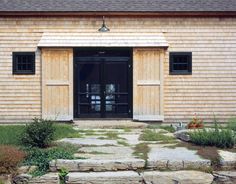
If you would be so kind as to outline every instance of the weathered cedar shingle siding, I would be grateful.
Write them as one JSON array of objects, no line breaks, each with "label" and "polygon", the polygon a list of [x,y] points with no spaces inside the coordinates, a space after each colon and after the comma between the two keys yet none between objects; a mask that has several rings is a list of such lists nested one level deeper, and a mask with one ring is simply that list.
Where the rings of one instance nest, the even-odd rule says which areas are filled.
[{"label": "weathered cedar shingle siding", "polygon": [[[175,51],[192,52],[192,75],[187,75],[173,76],[169,75],[169,55],[167,52],[164,67],[164,78],[165,82],[164,101],[164,110],[165,120],[168,122],[187,120],[192,117],[194,112],[198,113],[202,117],[207,120],[213,117],[213,113],[222,121],[236,114],[236,19],[232,18],[149,18],[106,18],[107,24],[112,32],[154,32],[158,33],[163,32],[169,44],[168,51]],[[93,18],[0,18],[0,122],[16,122],[23,121],[35,117],[40,117],[41,111],[41,79],[40,74],[41,67],[39,49],[36,53],[36,75],[24,75],[20,76],[12,75],[12,52],[23,51],[36,51],[38,42],[44,32],[92,32],[97,31],[101,24],[100,19]]]},{"label": "weathered cedar shingle siding", "polygon": [[177,12],[182,12],[187,11],[191,12],[212,11],[212,12],[219,11],[236,11],[236,0],[0,0],[0,11],[33,11],[38,12],[52,11],[56,11],[83,12],[130,12],[162,12],[166,11]]}]

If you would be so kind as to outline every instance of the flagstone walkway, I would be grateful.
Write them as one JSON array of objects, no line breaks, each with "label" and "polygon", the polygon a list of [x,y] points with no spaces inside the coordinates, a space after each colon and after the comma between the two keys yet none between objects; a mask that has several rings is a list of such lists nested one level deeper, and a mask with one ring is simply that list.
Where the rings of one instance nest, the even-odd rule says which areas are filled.
[{"label": "flagstone walkway", "polygon": [[[75,184],[98,184],[103,183],[116,184],[155,183],[153,184],[163,182],[173,184],[174,181],[191,184],[191,183],[208,184],[212,183],[213,179],[213,175],[200,171],[205,171],[211,168],[211,160],[203,158],[199,155],[197,150],[192,150],[180,145],[180,140],[175,140],[172,142],[168,143],[160,141],[147,141],[139,140],[144,128],[133,128],[121,127],[112,129],[110,128],[83,129],[77,126],[75,128],[81,136],[80,138],[65,138],[57,142],[75,144],[79,147],[78,151],[74,156],[78,159],[70,160],[61,160],[63,159],[53,160],[50,164],[51,173],[50,173],[44,177],[50,178],[50,174],[52,179],[56,182],[54,173],[62,168],[66,168],[69,172],[68,179],[68,183]],[[236,153],[232,153],[225,150],[218,150],[221,157],[221,163],[229,165],[233,167],[236,166]],[[160,134],[174,138],[174,134],[162,129],[153,129],[153,131],[160,132]],[[41,178],[34,182],[39,184],[41,180],[45,182],[45,178]],[[174,171],[172,172],[162,172],[159,171]],[[178,172],[183,174],[182,176],[178,175]],[[198,171],[188,171],[193,169]],[[141,146],[141,150],[137,147]]]}]

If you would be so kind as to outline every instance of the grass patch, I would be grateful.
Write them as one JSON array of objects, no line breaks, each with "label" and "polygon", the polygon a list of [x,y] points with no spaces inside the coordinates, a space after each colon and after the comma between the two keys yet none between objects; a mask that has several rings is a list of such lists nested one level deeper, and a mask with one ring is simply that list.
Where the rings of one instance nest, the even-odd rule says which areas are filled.
[{"label": "grass patch", "polygon": [[149,146],[145,143],[141,143],[137,144],[134,148],[134,150],[133,155],[134,155],[144,160],[145,160],[145,165],[147,165],[148,155],[148,154],[150,150]]},{"label": "grass patch", "polygon": [[114,140],[119,139],[118,133],[116,132],[108,132],[103,135],[107,136],[108,139],[116,139]]},{"label": "grass patch", "polygon": [[174,143],[178,141],[173,137],[165,135],[159,132],[154,131],[154,130],[147,129],[145,130],[144,130],[142,134],[141,134],[139,139],[145,141],[161,141],[163,143]]},{"label": "grass patch", "polygon": [[56,122],[53,126],[55,127],[54,138],[54,140],[56,140],[64,138],[79,138],[83,136],[79,133],[79,131],[73,129],[73,126],[68,124],[56,124]]},{"label": "grass patch", "polygon": [[132,132],[131,128],[124,128],[124,130],[123,128],[124,132]]},{"label": "grass patch", "polygon": [[20,145],[20,138],[25,128],[25,125],[1,125],[0,128],[0,144],[7,145]]},{"label": "grass patch", "polygon": [[175,131],[175,130],[173,126],[164,125],[154,124],[152,125],[151,123],[150,126],[149,124],[147,128],[152,129],[162,129],[172,133],[176,132]]},{"label": "grass patch", "polygon": [[[7,145],[21,145],[20,138],[26,126],[24,125],[0,125],[0,144]],[[64,138],[79,138],[83,136],[76,130],[74,130],[72,125],[66,124],[59,124],[55,123],[53,126],[55,127],[55,131],[54,134],[53,139],[56,140]]]},{"label": "grass patch", "polygon": [[118,140],[117,143],[124,146],[130,146],[128,143],[122,140]]},{"label": "grass patch", "polygon": [[160,129],[163,129],[169,132],[174,133],[175,131],[174,127],[170,126],[161,126]]}]

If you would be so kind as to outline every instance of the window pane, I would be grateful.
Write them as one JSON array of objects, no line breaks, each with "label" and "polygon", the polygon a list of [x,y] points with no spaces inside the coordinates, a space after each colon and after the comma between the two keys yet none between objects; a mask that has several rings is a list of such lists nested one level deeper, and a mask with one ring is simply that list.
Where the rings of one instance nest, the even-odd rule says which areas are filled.
[{"label": "window pane", "polygon": [[170,53],[170,74],[191,74],[192,69],[191,68],[191,61],[192,63],[191,53],[184,53],[172,52],[174,53]]},{"label": "window pane", "polygon": [[35,53],[29,52],[30,53],[15,52],[17,53],[13,53],[13,74],[34,74],[35,68],[34,69],[35,63]]}]

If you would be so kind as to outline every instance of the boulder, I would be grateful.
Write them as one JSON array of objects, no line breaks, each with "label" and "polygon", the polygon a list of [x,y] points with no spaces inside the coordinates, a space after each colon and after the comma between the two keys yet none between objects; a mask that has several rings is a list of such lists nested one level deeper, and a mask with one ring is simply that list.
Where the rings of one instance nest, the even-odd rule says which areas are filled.
[{"label": "boulder", "polygon": [[214,177],[214,180],[216,184],[235,184],[236,182],[236,171],[218,171],[213,173]]},{"label": "boulder", "polygon": [[31,175],[27,174],[20,174],[18,175],[13,178],[13,182],[11,183],[16,184],[28,184],[29,180],[33,177]]},{"label": "boulder", "polygon": [[186,142],[190,142],[190,139],[189,132],[193,130],[185,129],[183,130],[176,131],[175,134],[174,132],[175,137],[181,140]]}]

